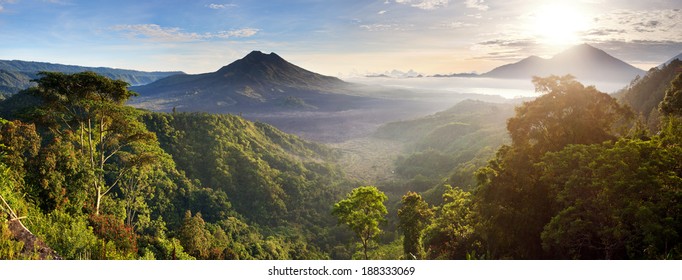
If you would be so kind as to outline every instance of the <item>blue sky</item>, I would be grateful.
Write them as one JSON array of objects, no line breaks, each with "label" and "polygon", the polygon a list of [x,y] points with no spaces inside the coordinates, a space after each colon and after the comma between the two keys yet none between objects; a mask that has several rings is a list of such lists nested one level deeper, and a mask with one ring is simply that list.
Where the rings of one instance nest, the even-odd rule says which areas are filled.
[{"label": "blue sky", "polygon": [[406,71],[410,69],[427,74],[477,71],[484,72],[502,64],[514,62],[531,55],[548,57],[575,44],[589,43],[645,70],[682,52],[682,4],[679,0],[626,1],[588,0],[560,1],[433,0],[257,1],[228,0],[192,1],[152,1],[0,0],[0,59],[14,59],[145,70],[179,70],[191,73],[212,72],[254,50],[278,53],[286,59],[307,69],[329,75],[345,76],[354,73],[381,72],[394,69]]}]

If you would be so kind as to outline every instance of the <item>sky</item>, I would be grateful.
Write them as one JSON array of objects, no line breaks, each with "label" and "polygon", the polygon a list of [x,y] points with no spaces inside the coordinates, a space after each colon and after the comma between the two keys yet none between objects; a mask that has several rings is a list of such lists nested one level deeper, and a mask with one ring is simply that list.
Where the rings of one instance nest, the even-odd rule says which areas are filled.
[{"label": "sky", "polygon": [[90,66],[99,66],[150,71],[176,70],[191,73],[212,72],[253,51],[274,52],[291,62],[314,72],[342,77],[395,70],[413,70],[427,75],[469,72],[483,73],[503,64],[512,63],[531,55],[550,57],[573,45],[587,43],[604,50],[616,57],[645,70],[664,62],[682,52],[682,0],[619,1],[595,0],[549,1],[489,0],[356,0],[323,1],[313,0],[261,1],[232,0],[164,1],[118,0],[114,1],[40,0],[0,0],[0,59],[13,59]]}]

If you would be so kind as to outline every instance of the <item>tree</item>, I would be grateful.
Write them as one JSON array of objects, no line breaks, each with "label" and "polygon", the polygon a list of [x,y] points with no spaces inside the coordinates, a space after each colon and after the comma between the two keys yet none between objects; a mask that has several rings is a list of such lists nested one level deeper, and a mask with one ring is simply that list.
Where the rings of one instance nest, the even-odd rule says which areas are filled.
[{"label": "tree", "polygon": [[676,76],[676,77],[671,83],[669,88],[667,90],[664,98],[660,105],[660,111],[668,115],[682,116],[682,72]]},{"label": "tree", "polygon": [[370,243],[381,231],[379,224],[385,220],[384,216],[388,213],[384,203],[387,199],[386,195],[373,186],[363,186],[352,190],[345,199],[338,202],[334,205],[332,213],[337,217],[339,222],[347,225],[357,236],[360,240],[363,250],[365,259],[368,259],[368,251]]},{"label": "tree", "polygon": [[565,146],[569,144],[586,144],[599,143],[609,140],[615,140],[618,134],[617,125],[633,117],[633,113],[627,108],[622,106],[613,98],[607,94],[599,91],[593,86],[585,87],[571,76],[567,75],[562,77],[552,76],[546,78],[534,77],[533,82],[537,91],[543,95],[516,108],[516,115],[508,120],[507,128],[512,139],[512,145],[517,148],[523,148],[532,156],[541,157],[545,152],[561,150]]},{"label": "tree", "polygon": [[428,224],[428,220],[434,215],[428,205],[420,195],[414,192],[409,192],[402,197],[400,209],[398,211],[399,227],[404,233],[403,245],[404,255],[405,259],[419,259],[423,258],[422,237],[422,233]]},{"label": "tree", "polygon": [[209,255],[210,244],[212,241],[212,237],[210,233],[206,228],[206,224],[199,213],[193,216],[189,210],[187,209],[183,223],[179,231],[180,242],[187,253],[199,259],[207,259]]},{"label": "tree", "polygon": [[463,259],[471,257],[478,257],[475,252],[478,247],[475,239],[474,228],[472,213],[472,207],[471,194],[458,188],[454,188],[445,184],[446,191],[442,196],[443,204],[436,209],[436,216],[432,223],[424,230],[424,243],[428,249],[427,253],[427,257],[431,259]]},{"label": "tree", "polygon": [[118,185],[124,176],[133,169],[153,162],[153,156],[147,153],[127,153],[126,149],[155,141],[155,135],[148,132],[142,123],[137,120],[138,114],[135,109],[124,105],[127,99],[135,94],[127,89],[128,84],[119,80],[112,80],[91,72],[71,74],[41,72],[41,78],[35,80],[37,87],[30,89],[29,93],[42,99],[43,105],[36,111],[36,115],[49,129],[55,136],[72,142],[86,160],[95,199],[94,214],[99,215],[101,199]]},{"label": "tree", "polygon": [[474,200],[475,210],[482,221],[481,237],[485,241],[486,249],[494,258],[545,258],[540,235],[544,227],[555,213],[556,207],[546,183],[541,181],[542,171],[537,165],[546,153],[559,151],[572,144],[595,144],[616,140],[619,135],[618,125],[625,125],[632,116],[631,111],[618,104],[616,100],[607,94],[598,91],[592,86],[585,87],[569,75],[561,77],[533,78],[536,90],[544,94],[533,101],[525,103],[516,109],[516,115],[508,121],[507,128],[512,140],[511,146],[505,145],[499,149],[495,158],[488,165],[477,172],[479,184]]}]

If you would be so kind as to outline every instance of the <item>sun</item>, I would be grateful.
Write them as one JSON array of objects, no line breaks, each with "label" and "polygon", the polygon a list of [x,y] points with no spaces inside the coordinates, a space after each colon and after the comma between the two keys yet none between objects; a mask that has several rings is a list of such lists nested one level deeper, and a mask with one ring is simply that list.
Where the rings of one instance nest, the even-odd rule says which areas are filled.
[{"label": "sun", "polygon": [[547,5],[541,6],[530,17],[531,31],[536,38],[541,42],[548,45],[573,45],[581,43],[581,33],[589,28],[589,20],[586,14],[567,4],[555,3]]}]

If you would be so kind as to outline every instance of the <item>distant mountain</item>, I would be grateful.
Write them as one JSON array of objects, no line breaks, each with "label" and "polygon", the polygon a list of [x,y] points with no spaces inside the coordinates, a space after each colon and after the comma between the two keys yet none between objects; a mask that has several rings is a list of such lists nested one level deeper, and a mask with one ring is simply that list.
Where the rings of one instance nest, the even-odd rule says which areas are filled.
[{"label": "distant mountain", "polygon": [[580,80],[597,81],[620,82],[628,83],[638,75],[642,75],[646,72],[618,59],[599,49],[587,44],[582,44],[568,49],[560,53],[549,59],[545,59],[535,56],[531,56],[513,64],[509,64],[498,67],[482,75],[485,77],[504,78],[521,79],[529,79],[533,76],[542,76],[571,74]]},{"label": "distant mountain", "polygon": [[10,95],[31,86],[30,80],[37,78],[39,72],[44,71],[53,72],[74,73],[87,71],[91,71],[113,79],[117,79],[125,81],[132,85],[143,85],[171,75],[185,74],[179,71],[171,72],[149,72],[100,67],[88,67],[48,63],[44,62],[35,62],[16,60],[0,60],[0,91]]},{"label": "distant mountain", "polygon": [[416,78],[423,77],[424,75],[415,71],[411,69],[406,72],[394,69],[395,70],[390,71],[386,71],[382,73],[370,73],[365,75],[365,77],[372,78]]},{"label": "distant mountain", "polygon": [[290,63],[274,53],[266,54],[259,51],[254,51],[215,72],[193,75],[181,75],[171,76],[143,86],[133,87],[141,96],[132,101],[133,105],[154,110],[168,111],[174,108],[184,111],[229,112],[248,112],[296,109],[309,110],[324,110],[341,109],[349,102],[360,97],[345,95],[350,84],[334,77],[326,76],[309,71]]},{"label": "distant mountain", "polygon": [[467,73],[460,73],[442,74],[436,74],[428,77],[442,78],[457,77],[463,77],[467,78],[472,77],[477,77],[480,75],[478,74],[473,72],[469,72]]}]

